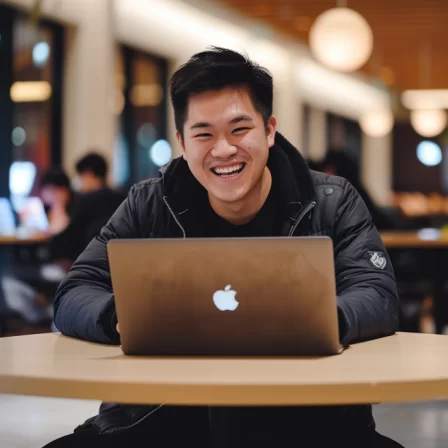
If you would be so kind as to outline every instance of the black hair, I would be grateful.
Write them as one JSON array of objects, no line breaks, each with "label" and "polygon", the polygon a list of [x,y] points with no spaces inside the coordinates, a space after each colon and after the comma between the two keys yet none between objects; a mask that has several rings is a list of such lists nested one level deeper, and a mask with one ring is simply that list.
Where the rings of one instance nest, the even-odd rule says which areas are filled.
[{"label": "black hair", "polygon": [[53,186],[65,188],[71,191],[70,181],[68,177],[63,170],[59,167],[52,167],[42,173],[39,180],[39,190],[47,186]]},{"label": "black hair", "polygon": [[76,171],[78,174],[82,174],[88,171],[92,172],[95,176],[105,180],[107,174],[108,168],[107,163],[104,157],[97,153],[92,152],[86,155],[79,160],[76,165]]},{"label": "black hair", "polygon": [[195,54],[173,74],[170,83],[170,92],[171,100],[174,110],[176,128],[183,138],[183,129],[187,116],[188,101],[190,95],[213,90],[219,90],[226,87],[235,86],[247,87],[256,110],[262,115],[265,127],[272,114],[273,102],[273,78],[267,69],[262,67],[245,56],[237,52],[228,49],[217,47],[212,47],[208,50]]}]

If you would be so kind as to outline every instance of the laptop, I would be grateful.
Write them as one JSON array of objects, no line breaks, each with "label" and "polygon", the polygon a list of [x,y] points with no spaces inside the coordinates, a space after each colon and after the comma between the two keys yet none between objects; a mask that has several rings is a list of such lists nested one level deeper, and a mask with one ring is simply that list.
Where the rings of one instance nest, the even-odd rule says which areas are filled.
[{"label": "laptop", "polygon": [[115,239],[108,242],[108,253],[117,315],[120,326],[122,350],[126,355],[177,355],[277,356],[281,355],[310,356],[334,355],[340,352],[332,239],[325,237],[295,237],[291,238],[152,239],[135,240]]},{"label": "laptop", "polygon": [[9,199],[4,197],[0,197],[0,236],[10,236],[15,235],[16,231],[16,224],[14,215],[12,207]]},{"label": "laptop", "polygon": [[47,231],[49,227],[49,223],[42,200],[38,197],[29,197],[25,198],[18,211],[21,227],[30,231]]}]

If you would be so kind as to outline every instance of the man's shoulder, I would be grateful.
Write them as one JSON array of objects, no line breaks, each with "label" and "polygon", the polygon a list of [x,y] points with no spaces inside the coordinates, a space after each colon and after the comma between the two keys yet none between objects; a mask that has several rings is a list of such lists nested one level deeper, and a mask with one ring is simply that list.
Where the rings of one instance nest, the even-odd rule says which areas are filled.
[{"label": "man's shoulder", "polygon": [[331,175],[324,173],[316,171],[310,170],[316,192],[318,196],[322,195],[327,196],[333,195],[335,193],[339,195],[343,194],[344,190],[346,190],[349,183],[346,179],[338,176]]},{"label": "man's shoulder", "polygon": [[150,178],[139,182],[133,185],[131,190],[136,194],[143,195],[155,195],[163,197],[163,179],[160,177],[153,177],[155,178]]},{"label": "man's shoulder", "polygon": [[150,178],[143,181],[138,182],[132,186],[130,192],[130,196],[138,208],[142,207],[145,208],[151,208],[158,205],[163,200],[164,192],[163,178]]}]

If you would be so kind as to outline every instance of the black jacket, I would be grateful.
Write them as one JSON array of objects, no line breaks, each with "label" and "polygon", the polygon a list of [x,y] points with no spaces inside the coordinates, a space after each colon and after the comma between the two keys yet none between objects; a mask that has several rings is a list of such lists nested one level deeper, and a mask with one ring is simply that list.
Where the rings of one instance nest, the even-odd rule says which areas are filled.
[{"label": "black jacket", "polygon": [[[344,179],[310,171],[298,151],[281,134],[276,135],[276,145],[272,148],[268,164],[274,172],[281,173],[280,189],[283,203],[278,205],[284,216],[282,235],[307,236],[327,235],[333,239],[341,343],[347,344],[392,334],[397,330],[399,303],[393,269],[382,242],[363,201],[353,187]],[[132,187],[128,197],[101,232],[100,236],[93,240],[75,263],[70,272],[60,286],[55,299],[55,324],[62,333],[73,337],[106,344],[119,344],[119,336],[115,329],[114,299],[105,244],[112,238],[148,238],[187,237],[200,234],[201,223],[190,210],[196,189],[201,188],[190,172],[185,161],[180,158],[171,162],[162,172],[160,177],[142,182]],[[102,431],[113,430],[120,426],[130,426],[152,408],[120,406],[107,410],[92,422]],[[364,424],[372,424],[370,407],[360,407],[356,413],[365,415]]]}]

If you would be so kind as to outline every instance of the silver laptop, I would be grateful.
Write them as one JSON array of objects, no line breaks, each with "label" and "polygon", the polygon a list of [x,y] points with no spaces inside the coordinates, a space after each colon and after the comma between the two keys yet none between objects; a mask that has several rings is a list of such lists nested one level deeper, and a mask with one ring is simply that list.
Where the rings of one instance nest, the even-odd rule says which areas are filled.
[{"label": "silver laptop", "polygon": [[180,239],[111,240],[108,244],[108,252],[123,353],[131,355],[241,355],[250,356],[297,355],[330,355],[340,353],[332,240],[326,237],[304,238]]}]

